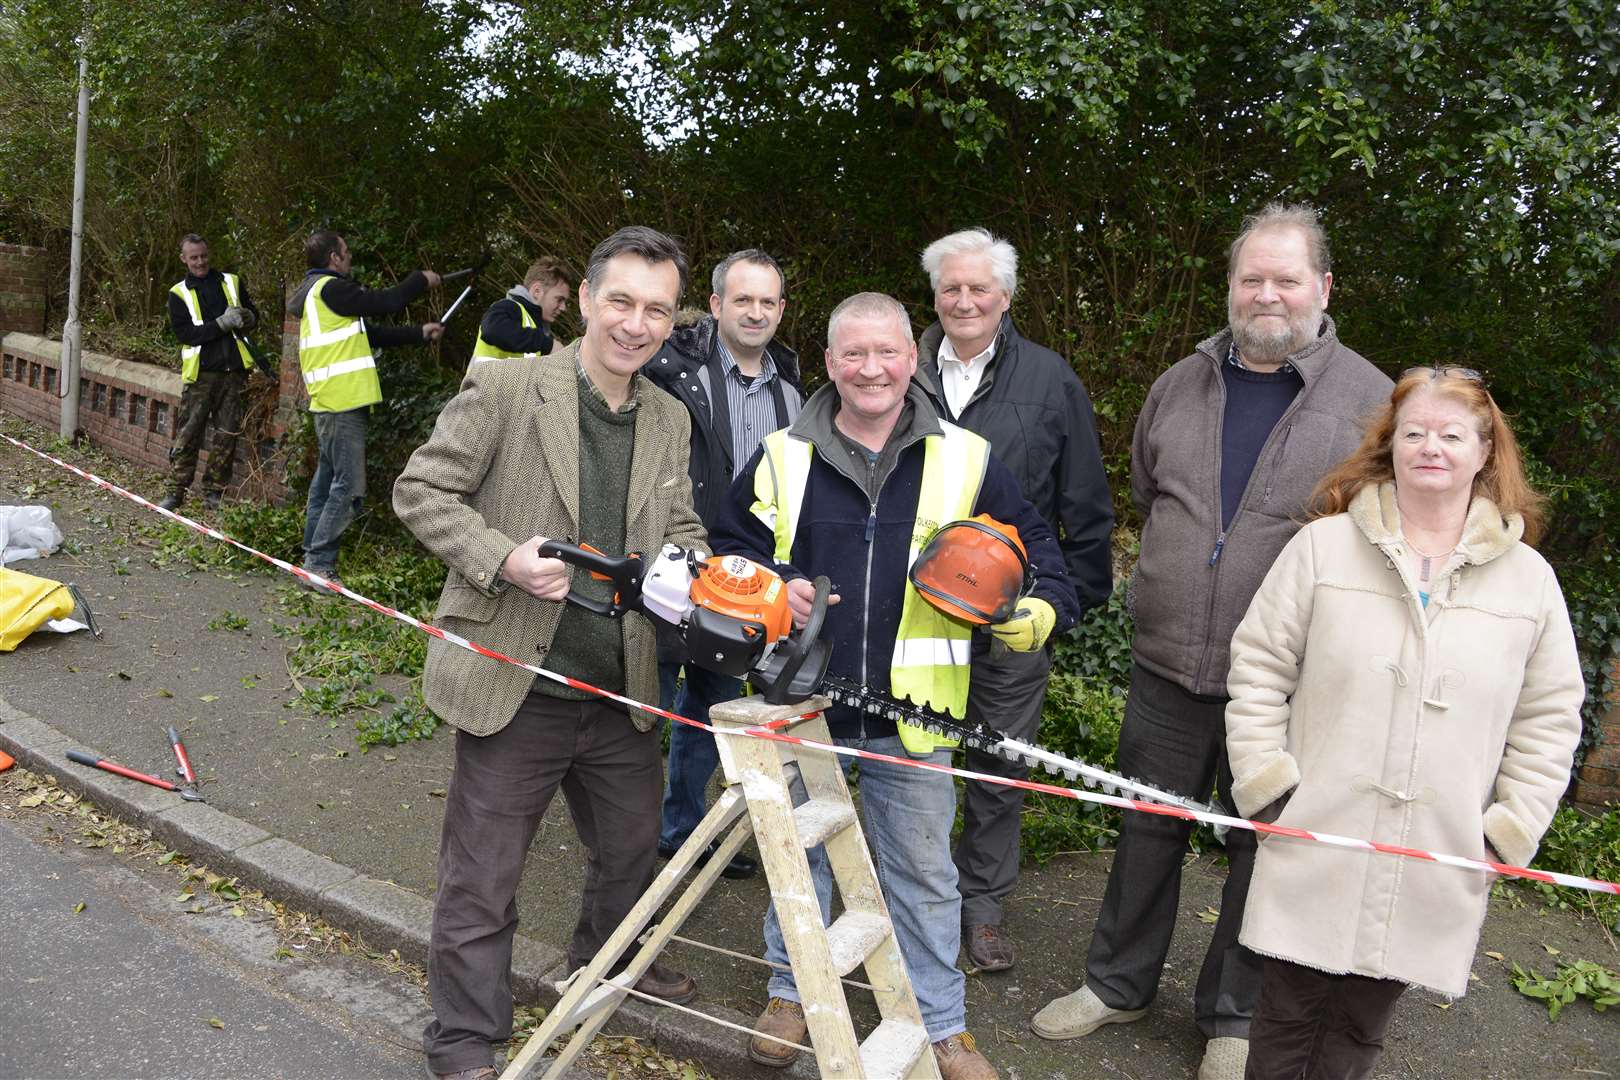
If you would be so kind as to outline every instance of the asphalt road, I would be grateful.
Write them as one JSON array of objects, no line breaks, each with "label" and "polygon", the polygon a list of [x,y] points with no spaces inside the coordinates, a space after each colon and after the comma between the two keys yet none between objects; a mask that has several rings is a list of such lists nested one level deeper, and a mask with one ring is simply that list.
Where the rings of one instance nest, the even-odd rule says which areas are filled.
[{"label": "asphalt road", "polygon": [[0,989],[0,1078],[124,1078],[223,1077],[274,1080],[422,1077],[424,1068],[416,1040],[427,1017],[426,998],[411,980],[354,957],[276,958],[276,933],[258,919],[233,916],[228,903],[214,902],[195,915],[175,900],[175,875],[135,870],[113,855],[74,846],[41,822],[0,816]]}]

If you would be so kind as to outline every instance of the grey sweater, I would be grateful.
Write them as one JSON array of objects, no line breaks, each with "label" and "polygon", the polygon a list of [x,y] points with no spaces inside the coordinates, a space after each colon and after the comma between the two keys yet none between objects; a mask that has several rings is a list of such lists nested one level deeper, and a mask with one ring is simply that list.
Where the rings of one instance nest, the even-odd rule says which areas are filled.
[{"label": "grey sweater", "polygon": [[1231,639],[1265,573],[1304,520],[1309,495],[1322,474],[1356,449],[1368,414],[1388,401],[1393,382],[1337,339],[1334,321],[1326,315],[1319,338],[1288,359],[1303,380],[1303,388],[1284,412],[1260,452],[1236,512],[1224,533],[1221,527],[1221,431],[1226,389],[1220,373],[1232,340],[1229,328],[1199,344],[1194,354],[1176,363],[1155,381],[1136,423],[1132,454],[1132,499],[1143,521],[1140,555],[1129,591],[1135,620],[1134,660],[1147,669],[1199,695],[1225,697]]}]

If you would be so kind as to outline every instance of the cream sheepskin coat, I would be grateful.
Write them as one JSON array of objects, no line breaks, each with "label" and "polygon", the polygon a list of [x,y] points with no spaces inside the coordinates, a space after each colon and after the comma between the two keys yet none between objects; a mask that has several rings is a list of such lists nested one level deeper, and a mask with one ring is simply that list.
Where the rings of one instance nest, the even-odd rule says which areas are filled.
[{"label": "cream sheepskin coat", "polygon": [[[1509,864],[1528,865],[1565,789],[1579,734],[1584,687],[1569,619],[1554,573],[1540,555],[1519,541],[1523,523],[1480,496],[1470,504],[1461,544],[1442,568],[1450,590],[1423,607],[1405,563],[1394,486],[1386,483],[1361,489],[1346,513],[1316,520],[1293,537],[1267,575],[1233,638],[1226,723],[1236,808],[1247,817],[1289,795],[1278,824],[1482,859],[1487,841]],[[1464,993],[1488,899],[1490,874],[1272,835],[1261,839],[1240,941],[1255,952],[1326,971],[1392,979],[1458,997]]]}]

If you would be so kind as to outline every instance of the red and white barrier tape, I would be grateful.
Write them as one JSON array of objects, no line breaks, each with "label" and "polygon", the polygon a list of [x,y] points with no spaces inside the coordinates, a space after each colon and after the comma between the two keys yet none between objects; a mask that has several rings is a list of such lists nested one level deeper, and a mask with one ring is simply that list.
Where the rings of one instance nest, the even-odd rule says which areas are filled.
[{"label": "red and white barrier tape", "polygon": [[1032,781],[1015,779],[806,739],[775,730],[814,713],[744,730],[723,730],[514,658],[419,620],[245,544],[210,527],[163,508],[119,486],[1,432],[0,439],[204,535],[226,543],[296,577],[336,592],[370,609],[454,645],[560,683],[718,735],[742,735],[806,746],[846,757],[873,760],[943,772],[953,776],[1124,809],[1308,841],[1350,850],[1380,853],[1595,892],[1620,895],[1620,884],[1556,872],[1539,870],[1273,824]]}]

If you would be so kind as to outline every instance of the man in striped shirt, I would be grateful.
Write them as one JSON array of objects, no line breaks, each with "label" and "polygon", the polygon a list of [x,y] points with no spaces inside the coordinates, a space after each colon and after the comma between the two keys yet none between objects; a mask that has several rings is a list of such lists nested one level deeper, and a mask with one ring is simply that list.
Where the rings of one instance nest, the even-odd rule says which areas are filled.
[{"label": "man in striped shirt", "polygon": [[[729,255],[713,269],[710,314],[693,325],[676,329],[642,372],[686,406],[692,418],[689,467],[694,505],[706,528],[712,525],[728,486],[768,434],[793,422],[803,403],[797,353],[774,339],[785,309],[785,278],[776,260],[759,249],[746,249]],[[675,853],[704,815],[706,785],[719,760],[712,735],[684,724],[672,728],[659,850],[665,858]],[[687,664],[684,686],[677,696],[676,683],[684,658],[672,634],[660,637],[660,706],[704,722],[713,704],[741,696],[741,681]],[[740,854],[722,871],[727,878],[747,878],[757,871],[755,860]]]}]

